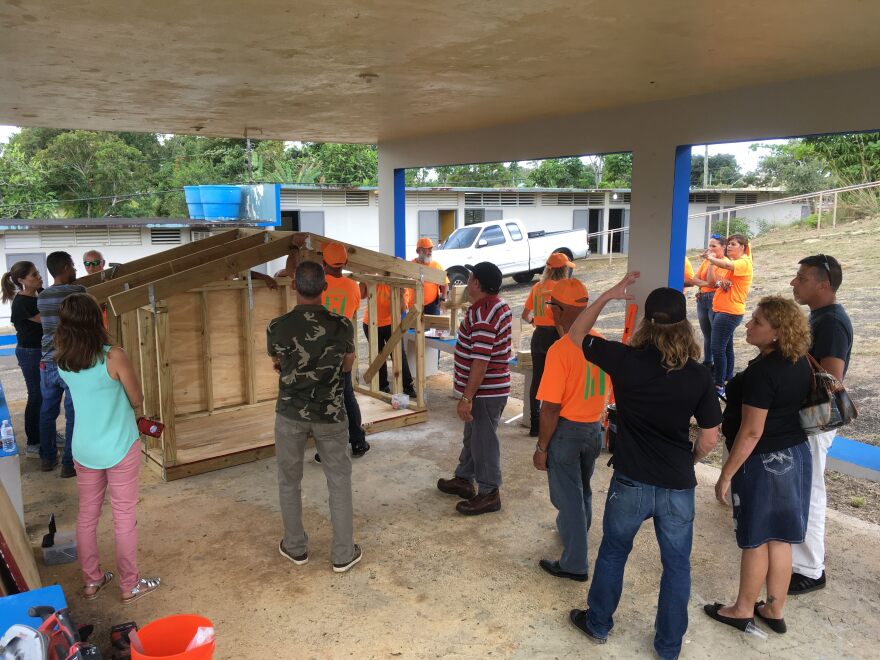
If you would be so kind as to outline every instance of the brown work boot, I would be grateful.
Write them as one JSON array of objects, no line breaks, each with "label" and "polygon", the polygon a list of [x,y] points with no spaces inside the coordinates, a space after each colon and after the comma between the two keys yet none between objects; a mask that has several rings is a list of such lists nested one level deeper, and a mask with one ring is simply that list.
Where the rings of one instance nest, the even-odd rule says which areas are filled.
[{"label": "brown work boot", "polygon": [[488,493],[479,494],[468,500],[460,502],[456,505],[456,510],[460,513],[466,515],[480,515],[486,513],[498,511],[502,508],[498,488]]},{"label": "brown work boot", "polygon": [[475,488],[471,482],[463,478],[455,477],[451,479],[439,479],[437,485],[438,490],[444,493],[457,496],[467,500],[473,498],[476,494]]}]

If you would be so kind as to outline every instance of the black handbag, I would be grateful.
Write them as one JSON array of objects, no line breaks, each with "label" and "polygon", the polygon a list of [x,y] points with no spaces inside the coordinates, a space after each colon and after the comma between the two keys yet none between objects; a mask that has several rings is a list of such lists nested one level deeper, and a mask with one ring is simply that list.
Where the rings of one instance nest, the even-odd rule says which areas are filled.
[{"label": "black handbag", "polygon": [[812,380],[810,392],[800,408],[799,413],[801,426],[808,435],[813,435],[844,426],[854,420],[858,414],[855,406],[841,382],[825,370],[821,366],[811,355],[807,354],[812,373]]}]

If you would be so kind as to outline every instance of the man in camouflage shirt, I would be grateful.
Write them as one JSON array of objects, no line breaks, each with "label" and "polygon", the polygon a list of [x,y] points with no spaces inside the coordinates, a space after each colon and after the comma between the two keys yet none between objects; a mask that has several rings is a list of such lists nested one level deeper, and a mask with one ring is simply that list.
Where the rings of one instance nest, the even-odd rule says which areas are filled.
[{"label": "man in camouflage shirt", "polygon": [[346,318],[329,311],[322,305],[321,296],[327,285],[322,265],[312,262],[303,262],[297,266],[294,277],[299,302],[292,311],[271,321],[267,328],[268,353],[280,375],[276,411],[275,434],[280,503],[285,534],[279,545],[280,554],[299,566],[308,562],[308,536],[303,527],[301,487],[305,446],[309,434],[314,436],[327,482],[333,535],[331,557],[334,572],[345,572],[361,560],[361,548],[353,542],[353,515],[351,477],[351,460],[347,452],[348,426],[343,400],[344,373],[351,370],[355,360],[353,324]]}]

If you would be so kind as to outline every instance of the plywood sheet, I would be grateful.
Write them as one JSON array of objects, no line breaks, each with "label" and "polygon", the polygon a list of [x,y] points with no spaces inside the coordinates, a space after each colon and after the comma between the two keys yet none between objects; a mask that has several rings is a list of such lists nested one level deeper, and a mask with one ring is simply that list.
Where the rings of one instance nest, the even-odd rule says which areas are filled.
[{"label": "plywood sheet", "polygon": [[175,413],[182,414],[207,409],[207,396],[204,371],[204,352],[202,338],[203,326],[201,320],[200,298],[198,294],[186,292],[168,299],[167,303],[169,328],[171,334],[172,376]]},{"label": "plywood sheet", "polygon": [[256,382],[256,396],[258,401],[277,398],[278,386],[278,375],[272,367],[272,363],[267,355],[266,344],[266,329],[268,324],[272,319],[282,315],[288,311],[285,306],[284,295],[281,290],[272,291],[266,288],[254,288],[254,308],[252,312]]},{"label": "plywood sheet", "polygon": [[0,483],[0,554],[7,565],[16,587],[18,591],[36,590],[42,586],[33,551],[25,531],[4,487]]},{"label": "plywood sheet", "polygon": [[244,336],[241,318],[241,297],[238,291],[208,291],[209,329],[211,336],[211,347],[213,355],[212,376],[215,407],[221,407],[246,403],[247,398],[246,379],[246,371],[244,367]]}]

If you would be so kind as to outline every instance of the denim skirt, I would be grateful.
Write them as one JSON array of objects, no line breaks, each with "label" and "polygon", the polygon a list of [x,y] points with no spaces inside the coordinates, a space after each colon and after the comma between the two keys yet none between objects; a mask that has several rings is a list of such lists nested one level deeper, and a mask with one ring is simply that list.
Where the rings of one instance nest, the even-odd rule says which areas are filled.
[{"label": "denim skirt", "polygon": [[808,520],[812,472],[812,464],[809,444],[805,442],[779,451],[752,454],[731,480],[731,494],[737,544],[741,549],[754,548],[773,540],[795,544],[804,542]]}]

